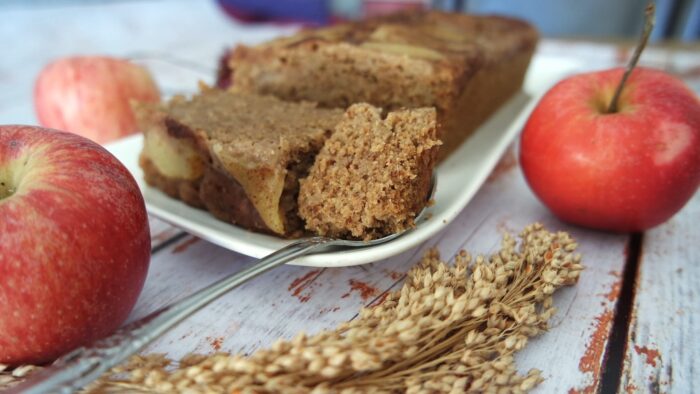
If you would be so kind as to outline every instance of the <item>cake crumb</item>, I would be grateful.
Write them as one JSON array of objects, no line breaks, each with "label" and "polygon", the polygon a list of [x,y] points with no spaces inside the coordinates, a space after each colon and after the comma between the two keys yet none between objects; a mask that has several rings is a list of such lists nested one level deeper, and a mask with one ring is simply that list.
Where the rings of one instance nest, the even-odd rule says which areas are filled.
[{"label": "cake crumb", "polygon": [[440,142],[437,138],[436,111],[433,107],[390,112],[384,119],[380,109],[367,104],[355,104],[349,108],[319,153],[308,177],[300,181],[299,213],[306,224],[306,229],[324,236],[370,240],[403,231],[414,226],[414,217],[426,206],[431,187],[431,178]]}]

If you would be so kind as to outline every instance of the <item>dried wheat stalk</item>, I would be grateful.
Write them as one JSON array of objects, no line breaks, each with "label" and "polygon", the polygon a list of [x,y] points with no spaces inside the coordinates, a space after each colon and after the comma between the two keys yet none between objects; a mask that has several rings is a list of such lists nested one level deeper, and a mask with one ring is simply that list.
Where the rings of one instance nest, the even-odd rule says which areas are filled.
[{"label": "dried wheat stalk", "polygon": [[435,250],[429,251],[409,273],[402,289],[389,295],[380,305],[363,309],[357,319],[340,325],[337,329],[310,336],[301,333],[290,341],[278,340],[268,349],[259,350],[249,357],[225,354],[188,356],[174,364],[161,355],[137,356],[124,366],[115,369],[88,388],[92,392],[117,391],[155,392],[304,393],[379,393],[402,392],[414,393],[433,392],[455,393],[472,392],[526,392],[542,381],[539,371],[532,370],[522,377],[515,369],[513,354],[525,346],[529,338],[546,330],[548,321],[555,311],[552,305],[552,295],[558,287],[575,284],[582,269],[579,255],[573,253],[577,245],[566,232],[550,233],[537,223],[523,229],[519,250],[513,237],[505,234],[501,250],[487,259],[481,256],[472,259],[465,251],[458,254],[453,265],[442,262]]}]

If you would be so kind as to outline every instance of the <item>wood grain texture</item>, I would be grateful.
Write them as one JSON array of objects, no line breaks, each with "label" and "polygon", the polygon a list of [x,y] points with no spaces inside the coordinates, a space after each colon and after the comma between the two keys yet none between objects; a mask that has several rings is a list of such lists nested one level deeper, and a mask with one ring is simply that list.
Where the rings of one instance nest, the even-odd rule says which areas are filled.
[{"label": "wood grain texture", "polygon": [[151,247],[153,251],[157,251],[158,248],[174,239],[175,238],[184,234],[182,230],[171,225],[155,217],[149,216],[149,223],[151,238]]},{"label": "wood grain texture", "polygon": [[693,199],[670,221],[645,233],[635,296],[622,377],[619,390],[630,392],[694,393],[700,386],[700,344],[698,338],[700,319],[700,242],[698,223],[700,216],[700,193],[696,193]]},{"label": "wood grain texture", "polygon": [[[625,253],[626,237],[587,231],[566,225],[554,218],[531,194],[517,166],[513,151],[509,150],[487,183],[457,219],[431,240],[401,255],[365,266],[327,269],[284,266],[270,272],[233,291],[196,314],[147,348],[144,353],[163,352],[176,359],[190,352],[209,353],[217,351],[238,352],[248,354],[280,337],[289,338],[301,331],[312,333],[327,329],[354,317],[360,307],[376,302],[386,291],[399,289],[405,274],[428,248],[436,246],[445,258],[449,258],[461,249],[487,254],[498,250],[503,231],[516,232],[531,222],[541,221],[550,229],[570,231],[579,242],[586,267],[577,286],[559,292],[554,299],[559,312],[554,318],[550,332],[534,340],[516,359],[523,372],[531,368],[541,368],[546,379],[539,391],[544,392],[565,392],[572,389],[590,393],[597,388],[604,349],[609,335]],[[144,291],[133,314],[134,319],[253,263],[251,258],[226,250],[191,236],[187,237],[155,254]]]}]

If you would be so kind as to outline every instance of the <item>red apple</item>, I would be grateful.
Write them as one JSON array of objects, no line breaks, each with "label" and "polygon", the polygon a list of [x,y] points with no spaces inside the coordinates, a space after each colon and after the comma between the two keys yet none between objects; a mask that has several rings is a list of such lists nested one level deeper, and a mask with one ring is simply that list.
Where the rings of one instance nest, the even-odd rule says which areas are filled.
[{"label": "red apple", "polygon": [[680,80],[661,71],[647,68],[638,68],[632,72],[622,91],[616,112],[607,114],[607,108],[623,74],[623,68],[577,75],[562,81],[545,94],[529,118],[521,137],[520,160],[526,179],[535,193],[557,216],[566,221],[593,228],[617,231],[642,231],[666,221],[684,206],[700,186],[700,101]]},{"label": "red apple", "polygon": [[160,98],[157,87],[147,70],[142,67],[121,59],[93,56],[65,58],[55,61],[43,69],[39,76],[35,87],[34,98],[36,112],[41,125],[75,133],[91,139],[99,143],[104,143],[124,136],[136,131],[136,122],[130,107],[130,100],[157,102]]},{"label": "red apple", "polygon": [[44,363],[77,347],[109,334],[124,322],[134,305],[143,285],[147,273],[150,255],[149,225],[143,199],[135,180],[124,166],[101,146],[78,135],[32,126],[0,126],[0,364]]}]

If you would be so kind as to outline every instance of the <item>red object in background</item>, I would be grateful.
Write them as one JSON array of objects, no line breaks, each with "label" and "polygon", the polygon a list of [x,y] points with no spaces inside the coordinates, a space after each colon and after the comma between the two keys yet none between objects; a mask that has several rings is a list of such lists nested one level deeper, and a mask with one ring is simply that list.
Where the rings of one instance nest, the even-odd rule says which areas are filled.
[{"label": "red object in background", "polygon": [[104,148],[87,139],[73,134],[32,126],[0,126],[0,364],[39,364],[47,362],[73,349],[110,334],[124,322],[135,304],[143,286],[148,270],[151,247],[148,217],[138,185],[127,169]]},{"label": "red object in background", "polygon": [[151,75],[145,68],[123,59],[100,56],[79,56],[58,59],[45,67],[38,76],[34,92],[34,103],[39,123],[43,126],[76,133],[99,143],[106,143],[136,132],[137,128],[136,120],[130,106],[130,101],[155,102],[160,101],[160,93]]},{"label": "red object in background", "polygon": [[230,87],[233,81],[233,73],[228,65],[231,55],[231,51],[234,49],[226,48],[219,59],[216,80],[216,86],[223,89]]},{"label": "red object in background", "polygon": [[531,115],[521,136],[520,155],[521,165],[528,183],[541,201],[563,220],[591,228],[624,232],[645,230],[666,221],[682,208],[697,190],[700,183],[700,101],[681,81],[661,71],[647,68],[638,68],[633,71],[621,94],[616,114],[605,112],[625,70],[619,68],[574,76],[559,83],[546,93]]},{"label": "red object in background", "polygon": [[404,10],[420,10],[429,8],[429,1],[415,0],[406,0],[402,1],[398,0],[365,0],[363,3],[363,13],[364,17],[370,17],[389,14]]}]

